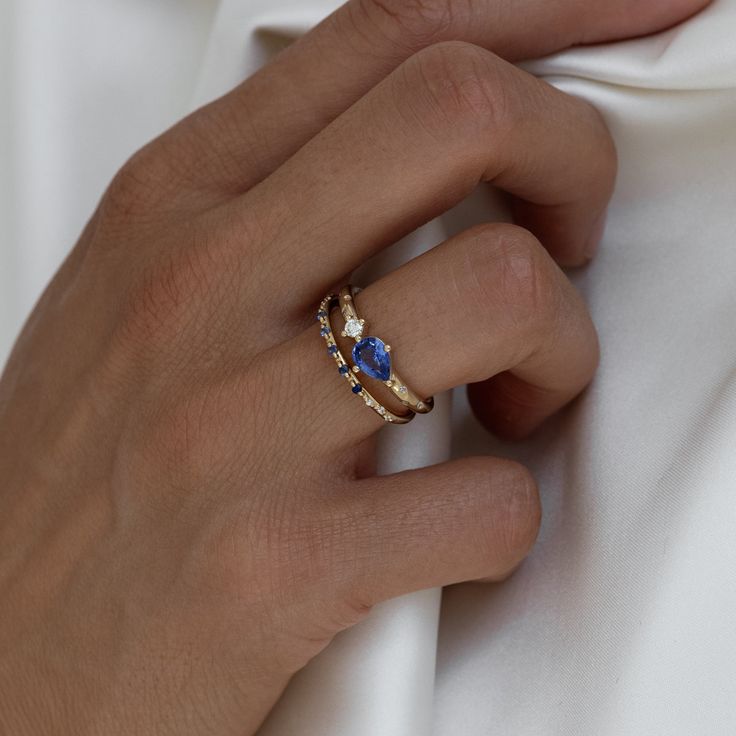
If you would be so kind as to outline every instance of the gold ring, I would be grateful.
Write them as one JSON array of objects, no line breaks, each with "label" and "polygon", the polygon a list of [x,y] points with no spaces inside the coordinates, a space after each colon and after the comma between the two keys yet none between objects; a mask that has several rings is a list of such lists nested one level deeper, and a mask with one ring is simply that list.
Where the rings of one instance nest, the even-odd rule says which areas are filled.
[{"label": "gold ring", "polygon": [[354,339],[356,344],[352,348],[353,372],[362,372],[371,377],[382,382],[388,387],[401,403],[415,413],[428,413],[434,406],[433,397],[423,398],[410,389],[404,380],[399,376],[394,368],[391,353],[391,346],[374,336],[363,337],[367,322],[358,315],[354,298],[358,291],[350,284],[341,289],[339,296],[340,308],[346,324],[341,334]]},{"label": "gold ring", "polygon": [[331,310],[338,305],[340,300],[336,294],[329,294],[321,301],[317,314],[317,319],[321,327],[320,332],[326,343],[328,352],[333,358],[337,364],[339,373],[346,378],[351,387],[352,392],[387,422],[397,424],[404,424],[409,422],[415,415],[410,412],[405,415],[395,414],[376,400],[360,382],[355,371],[351,369],[341,352],[335,340],[330,317]]}]

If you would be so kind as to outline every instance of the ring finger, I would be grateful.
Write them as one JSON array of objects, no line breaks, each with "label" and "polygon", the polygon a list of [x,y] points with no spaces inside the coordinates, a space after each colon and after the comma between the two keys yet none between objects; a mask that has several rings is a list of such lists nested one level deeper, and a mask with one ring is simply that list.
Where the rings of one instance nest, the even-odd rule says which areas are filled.
[{"label": "ring finger", "polygon": [[[428,396],[455,386],[507,375],[515,390],[484,393],[484,406],[475,409],[491,430],[504,435],[519,436],[526,434],[581,392],[591,379],[598,362],[598,340],[586,308],[573,286],[530,232],[509,224],[493,224],[471,229],[420,256],[360,292],[355,303],[367,321],[369,332],[394,346],[391,354],[395,369],[415,392]],[[376,431],[384,421],[355,397],[338,371],[315,327],[271,353],[289,365],[293,384],[309,396],[309,411],[316,414],[315,420],[333,428],[331,449],[347,447]],[[389,388],[362,380],[377,399],[392,406]],[[339,315],[334,318],[335,329],[339,329]]]}]

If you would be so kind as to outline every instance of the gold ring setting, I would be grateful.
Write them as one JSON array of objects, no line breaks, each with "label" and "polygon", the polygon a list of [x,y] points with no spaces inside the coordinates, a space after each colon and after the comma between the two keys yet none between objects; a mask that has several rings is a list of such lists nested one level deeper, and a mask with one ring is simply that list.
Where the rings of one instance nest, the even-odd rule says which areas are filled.
[{"label": "gold ring setting", "polygon": [[339,295],[340,307],[345,323],[342,335],[354,339],[356,344],[352,347],[353,371],[363,373],[383,382],[393,393],[401,403],[415,413],[428,413],[433,407],[433,398],[424,399],[415,394],[399,376],[394,368],[391,353],[391,346],[374,336],[363,336],[367,324],[358,313],[354,298],[357,292],[355,288],[349,285],[342,288]]},{"label": "gold ring setting", "polygon": [[[342,288],[339,295],[328,294],[319,305],[317,319],[321,326],[320,332],[326,343],[328,352],[336,362],[339,373],[347,379],[354,394],[363,400],[366,405],[382,417],[386,422],[400,424],[409,422],[418,413],[427,413],[433,409],[433,398],[422,398],[414,392],[394,369],[391,346],[376,336],[364,336],[367,322],[358,313],[354,298],[358,290],[349,285]],[[394,397],[410,411],[398,415],[381,403],[367,390],[358,377],[361,373],[381,383],[390,389]],[[340,334],[355,341],[351,352],[352,364],[348,363],[336,342],[330,312],[338,305],[345,321]]]}]

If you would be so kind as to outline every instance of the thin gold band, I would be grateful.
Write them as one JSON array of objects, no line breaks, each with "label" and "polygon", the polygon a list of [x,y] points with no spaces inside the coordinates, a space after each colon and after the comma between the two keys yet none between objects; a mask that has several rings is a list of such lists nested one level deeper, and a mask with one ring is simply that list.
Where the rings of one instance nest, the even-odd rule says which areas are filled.
[{"label": "thin gold band", "polygon": [[[360,344],[364,339],[371,339],[380,343],[381,349],[385,351],[390,372],[384,380],[377,378],[390,388],[395,397],[405,406],[415,413],[427,413],[433,409],[434,402],[432,397],[424,398],[416,394],[397,373],[393,366],[393,361],[390,357],[391,346],[376,338],[363,338],[366,322],[358,313],[354,298],[358,291],[355,287],[348,285],[341,288],[339,296],[340,308],[345,321],[345,325],[341,335],[355,339],[356,344]],[[359,371],[358,365],[353,365],[353,371]]]},{"label": "thin gold band", "polygon": [[337,364],[339,373],[344,376],[350,385],[352,392],[383,419],[387,422],[397,424],[405,424],[412,420],[415,414],[410,412],[405,415],[395,414],[374,398],[360,382],[355,371],[350,369],[349,365],[345,360],[335,340],[330,315],[331,310],[339,304],[340,300],[336,294],[329,294],[321,301],[317,314],[317,319],[321,327],[320,333],[327,344],[327,350]]}]

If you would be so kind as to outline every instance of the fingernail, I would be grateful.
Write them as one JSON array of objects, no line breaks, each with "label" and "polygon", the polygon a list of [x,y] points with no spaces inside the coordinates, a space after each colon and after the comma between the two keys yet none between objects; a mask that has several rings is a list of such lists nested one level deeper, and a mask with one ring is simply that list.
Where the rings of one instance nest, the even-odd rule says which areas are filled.
[{"label": "fingernail", "polygon": [[588,259],[592,259],[596,254],[605,229],[607,213],[605,209],[596,220],[592,228],[588,239],[584,248],[584,254]]}]

